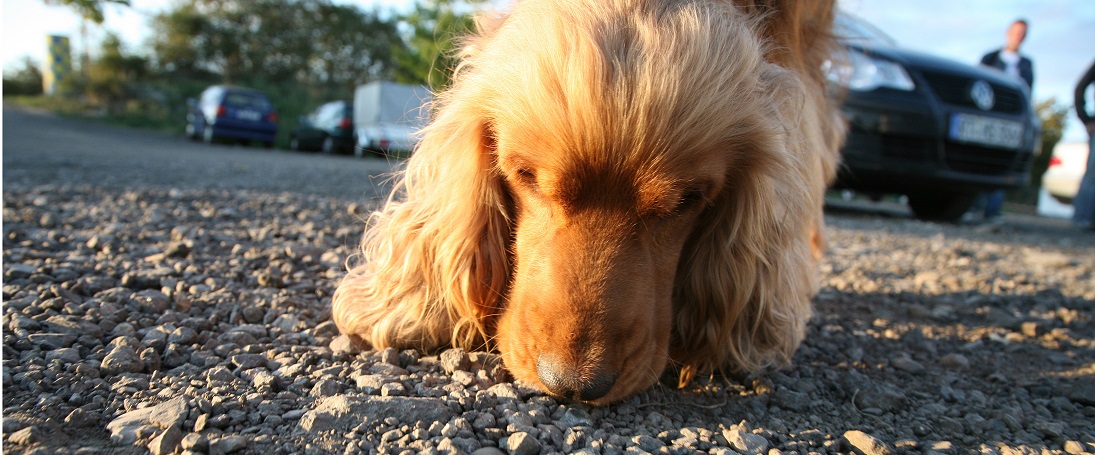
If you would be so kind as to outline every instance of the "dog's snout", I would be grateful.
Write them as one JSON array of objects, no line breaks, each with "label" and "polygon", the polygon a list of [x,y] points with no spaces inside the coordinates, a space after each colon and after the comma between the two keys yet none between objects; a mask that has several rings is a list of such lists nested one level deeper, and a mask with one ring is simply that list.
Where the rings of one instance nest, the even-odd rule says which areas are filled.
[{"label": "dog's snout", "polygon": [[599,369],[590,374],[582,374],[575,368],[550,356],[540,355],[537,361],[536,367],[539,378],[550,392],[563,397],[586,401],[592,401],[607,395],[616,382],[616,373]]}]

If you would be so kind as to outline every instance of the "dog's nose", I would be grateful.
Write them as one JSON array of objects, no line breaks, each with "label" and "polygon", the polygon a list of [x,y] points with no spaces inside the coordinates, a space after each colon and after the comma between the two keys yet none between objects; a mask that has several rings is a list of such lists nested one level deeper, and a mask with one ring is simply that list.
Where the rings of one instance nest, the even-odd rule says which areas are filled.
[{"label": "dog's nose", "polygon": [[564,362],[559,362],[551,356],[539,355],[537,362],[537,372],[540,379],[550,392],[566,398],[589,401],[603,397],[612,389],[617,375],[613,372],[607,372],[600,370],[584,378]]}]

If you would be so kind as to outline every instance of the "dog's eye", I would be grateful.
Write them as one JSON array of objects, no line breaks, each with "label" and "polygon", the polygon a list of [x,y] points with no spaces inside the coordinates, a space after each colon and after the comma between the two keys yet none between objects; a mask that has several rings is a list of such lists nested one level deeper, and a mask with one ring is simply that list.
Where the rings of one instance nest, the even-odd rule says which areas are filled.
[{"label": "dog's eye", "polygon": [[521,168],[516,171],[515,176],[518,183],[525,187],[535,191],[538,190],[536,178],[536,174],[532,170],[525,168]]},{"label": "dog's eye", "polygon": [[674,214],[679,215],[686,213],[705,203],[706,198],[703,191],[696,189],[686,191],[683,195],[682,195],[673,212]]}]

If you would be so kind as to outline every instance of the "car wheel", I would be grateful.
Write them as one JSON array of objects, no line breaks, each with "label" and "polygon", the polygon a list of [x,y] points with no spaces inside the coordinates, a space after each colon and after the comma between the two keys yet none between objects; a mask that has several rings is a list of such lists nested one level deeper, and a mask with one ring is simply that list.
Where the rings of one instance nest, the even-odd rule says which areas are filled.
[{"label": "car wheel", "polygon": [[197,128],[191,122],[187,122],[185,129],[185,135],[190,139],[196,141],[200,138],[197,132]]},{"label": "car wheel", "polygon": [[300,145],[299,140],[296,136],[292,136],[290,137],[289,146],[290,150],[295,151],[300,151]]},{"label": "car wheel", "polygon": [[321,147],[321,151],[323,154],[330,155],[335,153],[335,148],[334,139],[328,135],[324,140]]},{"label": "car wheel", "polygon": [[915,193],[908,195],[908,204],[916,218],[927,221],[950,222],[957,222],[970,209],[977,197],[977,193]]}]

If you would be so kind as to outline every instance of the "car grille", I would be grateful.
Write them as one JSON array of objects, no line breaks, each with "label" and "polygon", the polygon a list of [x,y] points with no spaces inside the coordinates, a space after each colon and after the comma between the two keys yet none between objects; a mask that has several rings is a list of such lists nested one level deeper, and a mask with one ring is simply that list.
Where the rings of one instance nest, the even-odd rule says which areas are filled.
[{"label": "car grille", "polygon": [[945,160],[948,167],[957,171],[986,175],[1002,174],[1013,169],[1024,169],[1024,167],[1015,167],[1019,161],[1020,152],[951,143],[945,143]]},{"label": "car grille", "polygon": [[[922,75],[934,93],[947,104],[969,107],[976,107],[970,95],[970,88],[977,79],[959,75],[932,72],[924,71]],[[1014,114],[1022,112],[1024,92],[993,83],[990,83],[995,96],[995,103],[991,110],[993,112]]]},{"label": "car grille", "polygon": [[925,139],[911,138],[902,136],[882,135],[881,146],[881,151],[886,156],[901,159],[918,160],[916,161],[929,160],[934,160],[933,153],[933,141]]}]

